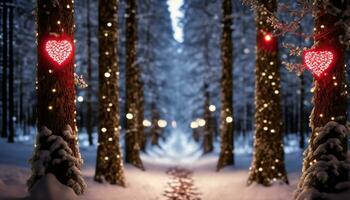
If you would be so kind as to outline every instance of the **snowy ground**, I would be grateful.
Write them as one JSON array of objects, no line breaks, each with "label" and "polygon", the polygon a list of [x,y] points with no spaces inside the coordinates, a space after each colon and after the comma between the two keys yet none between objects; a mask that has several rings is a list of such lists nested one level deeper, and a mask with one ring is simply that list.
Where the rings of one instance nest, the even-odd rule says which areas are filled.
[{"label": "snowy ground", "polygon": [[[300,151],[292,151],[286,154],[286,162],[290,183],[290,185],[276,185],[267,188],[258,185],[246,186],[246,182],[251,158],[251,154],[241,152],[236,154],[236,165],[233,167],[228,167],[220,172],[215,171],[217,159],[217,152],[206,156],[201,157],[196,144],[188,140],[186,136],[178,133],[169,138],[167,142],[160,143],[162,148],[154,148],[142,156],[147,171],[141,171],[129,165],[125,165],[125,173],[127,180],[127,188],[122,188],[117,186],[105,184],[100,184],[93,181],[95,165],[96,150],[94,147],[88,148],[84,147],[81,151],[85,162],[83,170],[83,174],[88,185],[87,193],[80,199],[93,200],[161,200],[166,199],[163,194],[170,177],[165,172],[171,167],[180,166],[194,171],[193,178],[203,200],[265,200],[283,200],[291,199],[292,195],[297,183],[301,168],[302,154]],[[0,199],[7,197],[23,197],[27,195],[25,183],[30,174],[30,167],[27,161],[33,150],[33,145],[27,142],[21,142],[14,144],[9,144],[0,139]]]}]

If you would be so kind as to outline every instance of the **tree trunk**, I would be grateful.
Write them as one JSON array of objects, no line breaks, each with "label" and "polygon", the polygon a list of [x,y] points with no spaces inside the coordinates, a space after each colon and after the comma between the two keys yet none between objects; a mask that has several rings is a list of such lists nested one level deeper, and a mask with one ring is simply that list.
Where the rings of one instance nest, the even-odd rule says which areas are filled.
[{"label": "tree trunk", "polygon": [[147,138],[146,137],[143,124],[144,116],[144,94],[143,83],[141,80],[141,73],[140,69],[138,69],[137,78],[138,79],[137,86],[137,93],[138,97],[136,98],[137,102],[137,107],[139,111],[138,114],[139,119],[137,120],[138,122],[138,130],[139,137],[138,135],[139,140],[138,143],[139,141],[140,150],[145,151],[146,149]]},{"label": "tree trunk", "polygon": [[[26,132],[25,123],[26,125],[25,118],[25,107],[23,101],[24,103],[24,93],[23,89],[24,85],[23,68],[23,64],[21,61],[19,64],[19,72],[18,70],[19,76],[19,111],[19,122],[22,127],[23,133],[23,135],[27,135],[28,133]],[[18,59],[17,57],[16,59]]]},{"label": "tree trunk", "polygon": [[204,110],[204,119],[206,123],[204,127],[203,147],[203,150],[205,154],[213,151],[213,127],[212,122],[211,111],[209,110],[210,102],[210,97],[208,89],[208,88],[207,84],[204,88],[205,92],[204,97],[205,97]]},{"label": "tree trunk", "polygon": [[92,84],[91,86],[92,78],[92,63],[91,40],[91,29],[90,10],[90,0],[87,0],[86,4],[87,8],[87,19],[86,17],[87,23],[87,72],[87,80],[89,84],[88,88],[87,89],[87,103],[86,122],[86,128],[88,136],[89,145],[92,146],[93,144],[93,132],[92,113],[93,113],[92,106]]},{"label": "tree trunk", "polygon": [[[267,186],[271,184],[278,179],[286,183],[288,183],[284,162],[283,137],[283,124],[280,100],[280,63],[278,57],[278,38],[271,35],[274,29],[267,21],[267,12],[261,11],[256,11],[257,41],[256,70],[256,79],[255,102],[256,109],[255,116],[255,129],[254,152],[248,180],[248,184],[252,184],[254,182]],[[270,12],[275,12],[277,8],[277,4],[276,0],[263,0],[259,2]]]},{"label": "tree trunk", "polygon": [[[337,23],[342,19],[329,11],[325,10],[323,3],[315,0],[314,4],[319,6],[318,12],[313,14],[315,18],[314,33],[314,37],[315,43],[314,48],[325,49],[331,49],[336,56],[333,62],[334,65],[325,76],[314,80],[314,91],[313,102],[314,106],[310,118],[310,125],[312,132],[309,145],[304,158],[302,177],[299,182],[298,189],[307,189],[302,187],[308,187],[308,180],[313,179],[318,180],[311,166],[315,165],[318,166],[320,162],[327,163],[329,162],[337,164],[346,161],[348,147],[347,144],[347,136],[336,132],[330,132],[323,136],[322,141],[326,141],[330,139],[339,141],[340,150],[336,151],[336,148],[330,149],[319,147],[324,144],[314,140],[318,135],[317,128],[325,126],[329,121],[335,121],[342,125],[346,125],[347,115],[347,79],[345,67],[345,44],[339,40],[345,35],[345,30],[341,23]],[[349,181],[349,174],[348,169],[343,169],[341,166],[336,169],[337,173],[328,172],[327,180],[322,182],[318,181],[313,185],[318,191],[331,193],[337,191],[336,186],[339,182]],[[347,1],[340,1],[332,0],[329,2],[344,13],[348,8]],[[326,151],[322,153],[315,153],[320,148]],[[332,155],[332,160],[327,159]]]},{"label": "tree trunk", "polygon": [[7,51],[8,43],[7,18],[8,17],[7,10],[7,1],[2,1],[3,6],[2,15],[3,13],[2,22],[3,42],[3,53],[2,68],[3,66],[2,73],[2,127],[1,136],[2,138],[6,138],[8,134],[7,131],[8,131],[7,116],[8,118],[7,107],[7,80],[8,56]]},{"label": "tree trunk", "polygon": [[228,165],[234,164],[234,158],[233,151],[234,147],[233,134],[234,129],[233,114],[233,74],[232,76],[233,68],[233,61],[232,57],[233,55],[232,32],[232,0],[222,0],[222,10],[223,14],[222,24],[221,47],[221,63],[222,67],[221,88],[221,112],[220,121],[221,145],[221,149],[219,158],[217,166],[218,171],[224,167]]},{"label": "tree trunk", "polygon": [[[75,158],[80,159],[80,152],[79,152],[76,122],[75,88],[74,81],[74,56],[67,58],[66,62],[59,65],[49,59],[45,52],[45,43],[49,38],[64,37],[70,44],[74,46],[73,37],[74,29],[73,6],[73,2],[69,0],[51,1],[43,0],[37,0],[37,30],[38,52],[37,79],[37,125],[40,132],[43,127],[47,127],[53,134],[61,137],[66,140]],[[67,172],[73,166],[65,165],[56,166],[49,165],[45,173],[53,173],[61,183],[68,185],[71,178]],[[67,137],[64,132],[67,130],[67,124],[72,128],[72,136]],[[40,144],[45,148],[48,144]],[[81,166],[76,166],[78,171]]]},{"label": "tree trunk", "polygon": [[300,92],[299,109],[299,114],[300,112],[299,121],[299,133],[300,137],[299,146],[301,149],[304,149],[305,145],[305,108],[304,104],[305,96],[305,86],[304,75],[300,75],[299,77],[300,83]]},{"label": "tree trunk", "polygon": [[13,28],[14,30],[13,21],[13,0],[8,1],[11,5],[9,8],[9,66],[9,115],[9,131],[8,142],[13,144],[14,140],[14,123],[15,117],[14,106],[15,108],[14,101],[14,63],[13,44]]},{"label": "tree trunk", "polygon": [[192,128],[192,136],[194,140],[194,141],[198,143],[200,140],[200,132],[199,127],[195,128]]},{"label": "tree trunk", "polygon": [[125,86],[126,94],[125,107],[127,115],[126,125],[125,142],[125,161],[141,169],[144,169],[143,164],[140,157],[140,146],[139,142],[140,130],[139,128],[140,112],[138,105],[139,100],[137,98],[139,97],[138,84],[139,80],[137,60],[136,54],[137,48],[137,7],[136,0],[126,0],[126,35],[129,37],[126,37],[126,82]]},{"label": "tree trunk", "polygon": [[125,186],[125,180],[124,176],[122,155],[121,148],[119,143],[120,129],[119,100],[119,70],[117,57],[118,35],[117,29],[118,25],[117,13],[118,13],[119,0],[100,0],[99,3],[99,103],[99,138],[96,169],[95,180],[101,182],[104,180],[112,184],[117,184]]},{"label": "tree trunk", "polygon": [[151,123],[152,121],[151,130],[151,144],[154,145],[159,145],[159,140],[161,133],[161,129],[158,125],[158,121],[160,117],[159,114],[157,106],[155,100],[153,100],[153,102],[151,104]]}]

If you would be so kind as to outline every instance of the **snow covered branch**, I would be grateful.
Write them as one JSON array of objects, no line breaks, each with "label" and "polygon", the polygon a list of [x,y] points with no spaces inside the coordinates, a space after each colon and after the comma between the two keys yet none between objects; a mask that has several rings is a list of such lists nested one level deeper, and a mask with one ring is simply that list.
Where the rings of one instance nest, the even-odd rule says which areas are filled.
[{"label": "snow covered branch", "polygon": [[61,136],[52,134],[54,133],[46,127],[41,128],[37,136],[35,151],[33,156],[30,160],[32,167],[32,175],[27,183],[30,191],[36,183],[44,176],[49,173],[55,174],[56,178],[62,183],[72,188],[76,194],[80,195],[85,191],[86,185],[81,175],[80,170],[83,160],[74,156],[72,151],[67,142],[68,141],[74,141],[74,136],[71,127],[67,125]]},{"label": "snow covered branch", "polygon": [[310,167],[305,170],[304,172],[295,195],[295,199],[299,200],[312,199],[348,199],[343,197],[350,194],[350,160],[346,155],[346,151],[343,147],[342,143],[349,133],[349,128],[334,121],[329,121],[324,127],[316,128],[316,136],[310,146],[305,152],[306,158],[310,163]]}]

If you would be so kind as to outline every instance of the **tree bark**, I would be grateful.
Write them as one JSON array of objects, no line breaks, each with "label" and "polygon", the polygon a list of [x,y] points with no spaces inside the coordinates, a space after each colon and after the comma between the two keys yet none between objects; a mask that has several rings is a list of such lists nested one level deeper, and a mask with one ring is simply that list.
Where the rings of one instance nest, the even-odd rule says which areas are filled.
[{"label": "tree bark", "polygon": [[[328,154],[328,156],[333,156],[333,160],[341,162],[345,161],[347,157],[347,136],[334,132],[330,132],[321,139],[324,141],[331,139],[340,141],[341,151],[339,152],[333,149],[329,150],[325,148],[327,152],[315,154],[315,152],[319,147],[320,143],[314,141],[318,135],[317,128],[324,127],[329,121],[335,121],[342,125],[346,125],[347,115],[347,79],[345,67],[345,44],[340,41],[345,34],[345,29],[342,23],[338,23],[341,18],[332,14],[325,10],[323,2],[315,0],[313,5],[318,5],[319,11],[313,14],[315,18],[314,29],[314,36],[315,44],[313,48],[326,49],[332,50],[335,56],[334,65],[323,78],[314,79],[314,91],[313,102],[314,106],[310,118],[310,125],[312,132],[309,145],[304,158],[302,177],[299,182],[298,189],[302,189],[303,185],[308,183],[304,180],[308,177],[316,179],[314,174],[308,170],[312,165],[317,164],[318,161],[323,162],[329,162],[324,154]],[[329,172],[327,180],[323,183],[318,182],[314,186],[318,191],[327,192],[337,192],[336,185],[341,182],[348,181],[349,174],[348,169],[343,169],[340,167],[336,173]],[[348,8],[347,1],[340,1],[332,0],[329,2],[343,12]]]},{"label": "tree bark", "polygon": [[119,2],[118,0],[100,0],[99,3],[99,138],[96,169],[95,180],[101,182],[105,180],[110,183],[125,186],[125,181],[121,148],[119,143],[120,129],[119,100],[119,70],[117,57],[118,35],[117,29],[118,25],[118,19],[117,17]]},{"label": "tree bark", "polygon": [[[80,153],[77,144],[78,143],[77,130],[75,117],[76,117],[74,74],[74,56],[58,67],[57,64],[48,59],[45,52],[45,41],[50,37],[59,37],[63,35],[74,46],[73,37],[74,30],[73,3],[71,0],[50,1],[44,0],[37,0],[37,30],[38,52],[37,79],[37,123],[39,131],[45,126],[55,135],[60,136],[65,139],[72,151],[72,155],[80,160]],[[67,172],[71,166],[62,165],[61,167],[48,166],[46,173],[53,173],[60,182],[67,185],[70,178]],[[73,130],[73,138],[67,138],[63,133],[66,129],[68,124]],[[41,144],[44,146],[47,144]]]},{"label": "tree bark", "polygon": [[[271,40],[266,40],[265,37],[273,32],[273,27],[267,22],[268,12],[258,11],[256,13],[257,39],[256,66],[256,78],[255,101],[256,110],[255,113],[255,134],[253,159],[250,169],[248,180],[248,184],[256,183],[268,186],[278,179],[286,183],[288,183],[284,162],[283,137],[283,125],[280,98],[280,62],[278,58],[278,38],[271,35]],[[263,0],[259,2],[270,12],[275,12],[277,8],[277,0]]]},{"label": "tree bark", "polygon": [[139,122],[140,118],[139,101],[137,98],[139,97],[138,84],[139,80],[137,59],[136,54],[137,48],[137,7],[136,0],[126,0],[126,35],[129,37],[126,37],[126,81],[125,88],[126,92],[125,109],[128,116],[126,122],[125,145],[125,161],[141,169],[144,169],[143,164],[140,157],[140,148],[139,139],[140,135]]},{"label": "tree bark", "polygon": [[14,126],[15,114],[14,107],[15,109],[14,100],[14,67],[13,40],[13,32],[14,28],[13,19],[13,0],[10,0],[9,3],[11,4],[9,8],[9,66],[9,94],[9,131],[8,142],[13,144],[14,140]]},{"label": "tree bark", "polygon": [[2,51],[3,49],[2,64],[2,68],[3,66],[2,73],[2,127],[1,136],[2,138],[6,138],[8,134],[8,124],[7,101],[7,82],[8,82],[7,78],[8,72],[7,74],[8,62],[8,43],[7,18],[8,17],[7,10],[7,1],[3,1],[2,3],[3,5],[2,16],[2,21],[3,41],[3,46]]},{"label": "tree bark", "polygon": [[151,126],[151,144],[154,145],[159,145],[159,139],[161,135],[162,132],[160,127],[158,125],[158,121],[160,118],[158,109],[156,104],[156,100],[152,100],[151,107],[151,121],[152,125]]},{"label": "tree bark", "polygon": [[144,98],[144,94],[143,83],[141,79],[141,72],[139,68],[138,70],[137,76],[138,82],[136,83],[137,85],[137,99],[136,97],[137,102],[138,114],[139,119],[137,120],[138,122],[138,135],[139,141],[138,141],[140,148],[140,150],[145,151],[146,151],[146,147],[147,139],[145,133],[143,124],[144,116],[144,105],[145,101]]},{"label": "tree bark", "polygon": [[86,18],[87,28],[87,80],[89,84],[89,85],[87,89],[87,104],[86,123],[86,128],[88,136],[89,145],[92,146],[93,144],[93,131],[92,112],[93,114],[92,105],[92,84],[91,86],[92,78],[92,61],[91,42],[91,29],[90,10],[90,0],[87,0],[86,4],[87,8],[87,14]]},{"label": "tree bark", "polygon": [[300,75],[299,77],[300,83],[300,92],[299,109],[299,133],[300,137],[299,146],[301,149],[304,149],[305,145],[305,108],[304,104],[305,98],[305,84],[304,75]]},{"label": "tree bark", "polygon": [[203,147],[203,151],[205,154],[213,151],[213,137],[214,133],[213,132],[213,128],[211,112],[209,109],[210,103],[210,95],[208,90],[208,86],[206,84],[204,91],[205,89],[204,95],[205,99],[204,106],[204,119],[206,123],[204,127]]},{"label": "tree bark", "polygon": [[[233,55],[232,32],[232,0],[222,0],[222,11],[223,15],[222,24],[221,47],[221,63],[222,67],[221,88],[221,113],[220,117],[221,149],[219,159],[217,165],[217,171],[228,165],[234,164],[234,157],[233,153],[234,147],[234,138],[233,133],[234,129],[233,114],[233,74],[232,76],[233,69],[233,61],[232,57]],[[226,120],[231,117],[233,121]]]}]

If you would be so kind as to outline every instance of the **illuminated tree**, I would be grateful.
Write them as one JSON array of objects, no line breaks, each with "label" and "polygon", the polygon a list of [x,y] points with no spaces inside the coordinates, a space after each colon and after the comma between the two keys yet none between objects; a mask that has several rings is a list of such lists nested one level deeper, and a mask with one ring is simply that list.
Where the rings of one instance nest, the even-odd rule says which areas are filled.
[{"label": "illuminated tree", "polygon": [[283,142],[282,131],[282,117],[280,101],[280,72],[279,68],[280,64],[278,57],[278,38],[272,35],[274,30],[270,23],[266,22],[269,14],[275,12],[277,8],[277,0],[264,0],[258,2],[268,11],[262,11],[256,12],[257,40],[256,65],[256,78],[255,101],[256,110],[255,113],[255,131],[254,152],[248,180],[248,184],[255,182],[267,186],[279,179],[286,183],[288,183],[284,162]]},{"label": "illuminated tree", "polygon": [[233,124],[233,77],[232,73],[233,69],[233,60],[232,27],[232,0],[222,0],[222,24],[221,47],[221,63],[222,67],[221,88],[221,106],[220,123],[221,145],[221,149],[219,159],[217,166],[217,171],[226,166],[234,164],[234,160],[233,149],[234,149],[233,134],[234,129]]},{"label": "illuminated tree", "polygon": [[49,173],[54,174],[57,179],[63,184],[70,186],[78,194],[82,194],[86,186],[82,178],[80,171],[82,163],[78,145],[77,129],[76,124],[75,86],[74,71],[74,19],[73,17],[74,9],[72,0],[51,1],[43,0],[37,0],[37,30],[38,52],[37,79],[37,108],[38,116],[37,123],[39,132],[36,143],[35,152],[31,160],[32,166],[32,175],[28,182],[29,190],[42,177]]},{"label": "illuminated tree", "polygon": [[[302,176],[299,183],[295,198],[298,199],[306,199],[326,197],[326,193],[340,193],[344,191],[349,191],[349,187],[341,184],[349,182],[349,170],[350,164],[347,160],[347,135],[349,131],[345,126],[347,118],[347,80],[345,68],[345,51],[347,40],[349,35],[346,21],[348,18],[346,13],[350,8],[346,1],[340,1],[332,0],[327,3],[317,0],[313,1],[314,31],[313,35],[315,41],[312,49],[327,51],[331,51],[333,55],[333,60],[329,70],[321,77],[315,77],[313,90],[314,94],[313,101],[314,106],[310,118],[310,125],[312,129],[312,133],[308,148],[305,153]],[[320,60],[314,60],[309,64],[313,65]],[[345,199],[349,196],[339,197],[333,199]]]},{"label": "illuminated tree", "polygon": [[139,68],[137,62],[136,52],[137,44],[137,7],[136,0],[126,0],[126,26],[125,31],[126,39],[125,43],[126,51],[126,62],[125,66],[126,74],[126,84],[125,82],[126,97],[125,101],[126,119],[125,148],[125,161],[141,169],[144,169],[143,164],[140,157],[140,129],[142,129],[142,122],[138,121],[142,118],[138,115],[143,115],[140,110],[140,96],[141,98],[140,73]]},{"label": "illuminated tree", "polygon": [[120,144],[119,143],[120,130],[119,99],[119,73],[117,57],[117,50],[118,34],[117,30],[118,24],[117,14],[118,10],[119,2],[118,0],[100,0],[99,3],[99,103],[99,134],[96,169],[95,180],[101,182],[104,180],[112,184],[117,184],[125,186],[125,181],[123,169],[123,162]]}]

